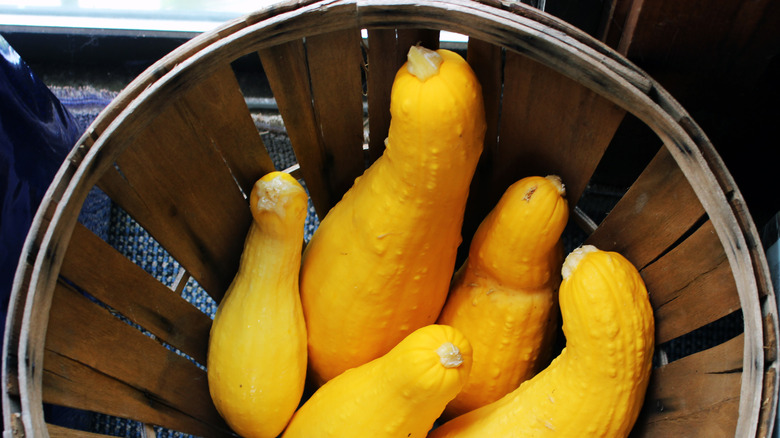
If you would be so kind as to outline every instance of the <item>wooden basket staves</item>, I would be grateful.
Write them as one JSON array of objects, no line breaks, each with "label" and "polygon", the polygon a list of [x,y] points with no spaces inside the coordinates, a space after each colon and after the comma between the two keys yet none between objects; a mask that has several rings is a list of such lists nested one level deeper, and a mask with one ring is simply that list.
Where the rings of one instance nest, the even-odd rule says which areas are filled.
[{"label": "wooden basket staves", "polygon": [[[555,173],[563,177],[582,241],[625,254],[640,270],[650,291],[657,327],[658,357],[643,410],[633,433],[637,436],[769,436],[773,426],[777,402],[777,311],[764,255],[742,197],[707,137],[674,99],[651,78],[609,48],[559,20],[524,5],[462,0],[306,0],[275,4],[191,40],[144,72],[107,107],[82,137],[55,178],[33,224],[16,277],[5,338],[3,364],[5,436],[86,436],[81,432],[45,423],[43,404],[69,406],[202,436],[231,435],[210,402],[204,368],[210,318],[179,295],[190,277],[218,303],[235,271],[250,217],[244,196],[257,178],[276,167],[255,126],[231,64],[242,57],[259,55],[298,162],[291,170],[306,183],[315,211],[321,218],[372,160],[381,155],[389,121],[389,88],[410,44],[438,45],[441,30],[469,36],[465,54],[482,82],[488,121],[485,149],[474,179],[463,232],[465,241],[508,184],[526,175]],[[76,221],[89,191],[97,185],[153,237],[182,267],[174,283],[166,286]],[[658,151],[642,163],[603,219],[589,217],[584,206],[597,174],[603,179],[629,165],[609,158],[628,142],[617,134],[627,119],[640,121],[649,131]],[[738,322],[737,333],[669,358],[671,345],[703,336],[725,318]],[[368,115],[368,140],[364,142],[364,99]]]}]

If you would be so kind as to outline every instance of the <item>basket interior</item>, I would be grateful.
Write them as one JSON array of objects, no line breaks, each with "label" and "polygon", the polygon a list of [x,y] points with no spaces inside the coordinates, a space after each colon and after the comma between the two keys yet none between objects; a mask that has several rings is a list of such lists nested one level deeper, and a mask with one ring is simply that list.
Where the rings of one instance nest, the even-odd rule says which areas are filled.
[{"label": "basket interior", "polygon": [[[258,33],[241,55],[258,59],[273,92],[281,122],[268,124],[275,114],[251,110],[230,64],[237,59],[209,58],[211,67],[159,92],[150,85],[209,42],[204,37],[144,74],[94,124],[82,143],[88,151],[98,141],[109,163],[77,177],[96,181],[74,228],[55,281],[43,352],[41,395],[49,433],[73,433],[63,427],[77,427],[55,415],[61,407],[77,408],[68,415],[90,416],[89,428],[102,434],[226,436],[231,434],[210,402],[204,366],[209,329],[217,305],[233,277],[251,218],[246,198],[255,180],[272,169],[287,170],[303,181],[312,198],[306,236],[372,161],[381,155],[390,119],[388,90],[410,44],[439,47],[439,31],[427,26],[347,27],[266,44],[268,29]],[[642,139],[623,135],[642,123],[635,115],[576,80],[516,50],[471,36],[465,45],[456,47],[468,60],[482,82],[488,121],[485,148],[473,180],[463,231],[465,249],[477,225],[510,183],[530,174],[558,174],[563,178],[573,213],[564,238],[567,251],[583,243],[621,252],[639,268],[648,288],[655,314],[657,348],[651,385],[633,436],[734,436],[738,426],[743,386],[742,369],[746,346],[742,303],[728,255],[707,210],[664,141],[649,129]],[[89,220],[90,199],[98,202],[111,218],[96,225]],[[289,27],[304,28],[313,18],[303,15]],[[154,116],[133,117],[132,113],[154,107]],[[223,32],[251,24],[252,19],[228,25]],[[114,432],[117,422],[130,432]],[[133,107],[139,95],[146,106]]]}]

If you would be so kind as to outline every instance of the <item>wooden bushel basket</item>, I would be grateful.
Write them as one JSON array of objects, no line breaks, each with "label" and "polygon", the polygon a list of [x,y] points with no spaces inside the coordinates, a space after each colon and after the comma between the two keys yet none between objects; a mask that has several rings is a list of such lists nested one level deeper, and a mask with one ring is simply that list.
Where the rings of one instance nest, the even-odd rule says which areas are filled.
[{"label": "wooden bushel basket", "polygon": [[[634,436],[767,437],[772,431],[777,404],[777,315],[774,296],[759,238],[737,187],[704,133],[677,103],[655,81],[606,46],[553,17],[523,5],[461,0],[305,0],[276,4],[197,37],[159,61],[128,86],[88,129],[59,171],[35,219],[16,276],[3,353],[3,408],[5,436],[93,436],[45,423],[43,403],[94,411],[200,436],[230,436],[209,399],[204,364],[210,318],[179,296],[182,285],[191,276],[217,303],[234,275],[250,217],[244,196],[256,179],[275,168],[254,124],[231,65],[237,58],[259,55],[299,163],[289,171],[304,180],[316,212],[321,218],[372,160],[381,154],[389,122],[389,88],[410,44],[436,45],[441,29],[469,36],[467,57],[482,82],[489,123],[485,149],[475,175],[463,231],[464,242],[509,183],[529,174],[559,174],[565,182],[574,217],[587,243],[623,253],[640,269],[649,289],[657,326],[658,358],[642,412],[633,432]],[[162,284],[76,221],[91,188],[99,186],[181,264],[182,274],[172,288]],[[655,137],[659,148],[599,224],[576,207],[597,169],[610,166],[604,158],[615,145],[618,126],[628,117],[641,121]],[[665,360],[664,347],[736,313],[742,327],[735,336],[687,355]],[[364,145],[364,98],[367,102],[369,141]],[[148,331],[144,334],[116,315]]]}]

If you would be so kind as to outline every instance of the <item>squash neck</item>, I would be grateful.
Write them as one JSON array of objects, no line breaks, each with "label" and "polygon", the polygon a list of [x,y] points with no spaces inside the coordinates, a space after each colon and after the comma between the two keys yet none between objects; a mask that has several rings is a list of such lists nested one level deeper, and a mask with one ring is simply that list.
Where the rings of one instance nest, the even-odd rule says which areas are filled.
[{"label": "squash neck", "polygon": [[274,227],[262,226],[253,220],[248,232],[239,267],[240,272],[254,271],[262,267],[270,272],[277,271],[281,275],[290,271],[297,270],[300,264],[302,245],[297,244],[303,241],[303,227],[299,230],[288,227]]},{"label": "squash neck", "polygon": [[401,144],[396,145],[388,145],[383,156],[378,159],[381,163],[378,172],[387,174],[386,181],[395,181],[398,186],[397,193],[403,197],[405,187],[412,189],[415,197],[428,194],[437,198],[437,204],[444,204],[449,200],[459,200],[468,194],[471,178],[476,167],[476,157],[463,156],[462,151],[433,149],[426,145],[414,145],[414,150]]},{"label": "squash neck", "polygon": [[528,177],[517,182],[508,188],[496,206],[480,225],[471,243],[469,254],[469,259],[477,269],[487,272],[506,283],[517,287],[534,288],[549,285],[552,280],[559,278],[558,271],[563,257],[560,238],[568,219],[568,206],[563,196],[565,192],[559,178],[553,176],[543,177]]}]

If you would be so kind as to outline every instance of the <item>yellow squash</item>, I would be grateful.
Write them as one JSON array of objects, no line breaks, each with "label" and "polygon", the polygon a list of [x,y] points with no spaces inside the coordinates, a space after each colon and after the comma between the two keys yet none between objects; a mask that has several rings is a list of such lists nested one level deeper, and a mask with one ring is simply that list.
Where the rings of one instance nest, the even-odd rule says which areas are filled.
[{"label": "yellow squash", "polygon": [[560,283],[560,267],[563,260],[561,235],[568,221],[568,206],[563,185],[558,175],[545,177],[535,176],[520,179],[507,189],[496,206],[481,223],[471,243],[467,260],[455,275],[447,301],[437,323],[451,325],[461,330],[470,341],[474,350],[474,360],[468,383],[463,390],[446,408],[446,417],[454,417],[497,400],[537,373],[550,359],[557,323],[557,289]]},{"label": "yellow squash", "polygon": [[250,198],[250,207],[254,220],[249,229],[237,274],[219,306],[211,329],[207,364],[210,394],[217,409],[234,431],[244,437],[277,437],[282,431],[300,402],[304,386],[307,361],[306,336],[298,284],[301,254],[308,196],[300,184],[287,173],[273,172],[259,179],[253,188]]},{"label": "yellow squash", "polygon": [[429,325],[414,331],[387,353],[379,358],[345,372],[321,386],[293,417],[282,438],[374,438],[425,437],[446,405],[462,387],[467,378],[471,365],[471,347],[464,336],[454,328],[440,325]]},{"label": "yellow squash", "polygon": [[482,149],[486,124],[480,85],[468,64],[457,54],[444,50],[432,51],[419,47],[412,47],[406,64],[396,74],[391,95],[391,123],[384,153],[356,182],[323,219],[304,252],[301,276],[301,296],[307,324],[310,366],[315,381],[324,382],[346,370],[381,356],[415,329],[435,322],[446,297],[454,266],[469,186]]},{"label": "yellow squash", "polygon": [[635,267],[619,253],[598,250],[592,246],[584,246],[573,251],[564,261],[559,296],[566,346],[561,353],[549,366],[500,400],[450,420],[431,434],[431,438],[460,437],[492,437],[499,438],[522,437],[627,437],[642,406],[651,371],[651,361],[654,345],[654,320],[645,285]]}]

